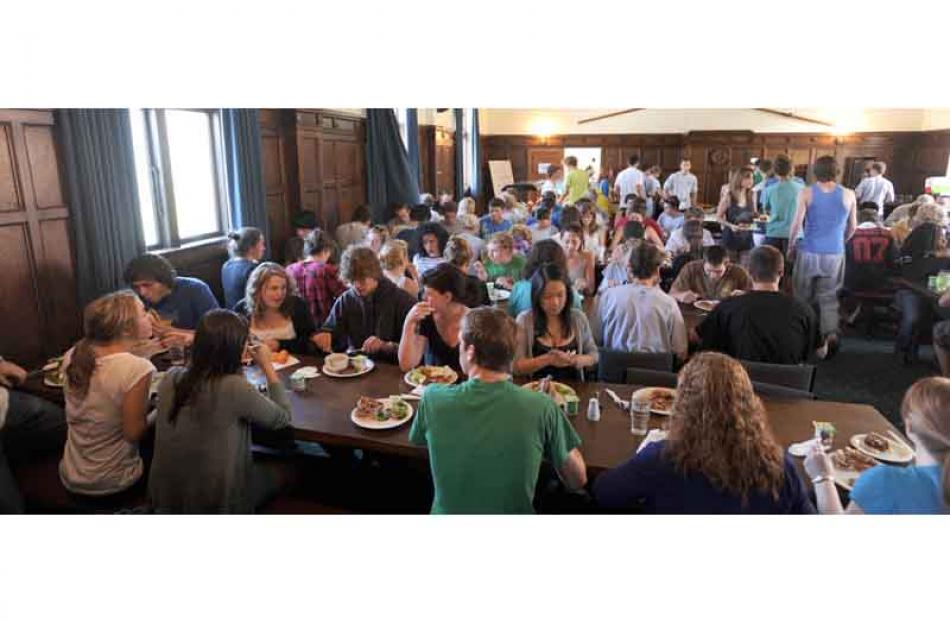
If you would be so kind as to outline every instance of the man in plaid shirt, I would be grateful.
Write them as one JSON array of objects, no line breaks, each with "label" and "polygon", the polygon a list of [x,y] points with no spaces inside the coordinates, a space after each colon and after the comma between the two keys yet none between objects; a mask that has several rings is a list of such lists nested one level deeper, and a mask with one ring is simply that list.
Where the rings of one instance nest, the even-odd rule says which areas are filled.
[{"label": "man in plaid shirt", "polygon": [[307,304],[315,325],[319,327],[323,324],[334,302],[346,289],[346,285],[339,279],[337,266],[327,263],[335,245],[329,235],[321,229],[316,228],[306,238],[304,244],[305,259],[287,266],[286,270],[288,274],[297,283],[298,291]]}]

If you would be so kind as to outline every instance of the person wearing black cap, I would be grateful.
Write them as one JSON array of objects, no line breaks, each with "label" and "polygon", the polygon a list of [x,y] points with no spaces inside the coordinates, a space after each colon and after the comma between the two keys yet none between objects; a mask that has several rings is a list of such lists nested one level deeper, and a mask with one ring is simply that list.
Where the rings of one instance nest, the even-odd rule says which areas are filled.
[{"label": "person wearing black cap", "polygon": [[284,260],[285,264],[290,264],[304,260],[304,240],[316,226],[316,222],[315,213],[308,211],[299,211],[292,216],[291,224],[294,229],[294,236],[287,240],[284,251]]}]

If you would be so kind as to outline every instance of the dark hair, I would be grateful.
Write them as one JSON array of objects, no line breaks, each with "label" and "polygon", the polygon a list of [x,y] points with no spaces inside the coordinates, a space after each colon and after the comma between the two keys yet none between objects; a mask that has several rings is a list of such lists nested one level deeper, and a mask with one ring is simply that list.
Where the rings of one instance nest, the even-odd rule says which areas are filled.
[{"label": "dark hair", "polygon": [[246,257],[248,253],[253,248],[261,241],[263,235],[260,229],[252,227],[244,227],[228,234],[228,249],[231,257]]},{"label": "dark hair", "polygon": [[547,319],[546,315],[542,309],[541,302],[544,290],[549,282],[562,282],[566,290],[565,303],[559,314],[564,332],[561,337],[569,336],[572,326],[573,290],[567,273],[558,265],[551,263],[541,265],[535,272],[530,281],[531,285],[531,302],[534,318],[534,337],[544,336],[548,332]]},{"label": "dark hair", "polygon": [[478,295],[473,284],[458,267],[445,261],[425,272],[421,277],[421,285],[435,290],[443,294],[451,293],[453,301],[469,307]]},{"label": "dark hair", "polygon": [[315,256],[327,250],[333,251],[336,246],[334,241],[327,232],[319,228],[315,228],[307,235],[304,241],[304,252],[305,256]]},{"label": "dark hair", "polygon": [[339,274],[342,279],[350,283],[366,278],[381,280],[383,276],[382,268],[376,255],[370,247],[351,245],[343,252],[340,263]]},{"label": "dark hair", "polygon": [[563,223],[560,231],[562,235],[567,233],[571,233],[576,235],[580,237],[582,241],[582,249],[583,247],[584,231],[582,225],[571,223],[563,226]]},{"label": "dark hair", "polygon": [[634,199],[631,211],[646,216],[646,200],[638,196],[637,195]]},{"label": "dark hair", "polygon": [[449,200],[443,203],[440,203],[436,209],[438,212],[444,216],[447,213],[458,213],[458,205],[454,200]]},{"label": "dark hair", "polygon": [[664,260],[664,252],[652,243],[643,243],[636,246],[631,253],[629,263],[632,274],[639,279],[648,279],[655,275],[658,271]]},{"label": "dark hair", "polygon": [[863,201],[858,206],[858,212],[859,220],[862,211],[870,210],[874,212],[876,217],[878,210],[878,206],[876,202],[870,201]]},{"label": "dark hair", "polygon": [[776,156],[774,164],[774,173],[782,177],[787,177],[791,173],[793,165],[792,164],[792,160],[786,154],[780,154]]},{"label": "dark hair", "polygon": [[127,266],[124,273],[124,280],[129,285],[135,282],[146,280],[158,282],[170,288],[174,287],[177,272],[170,262],[161,255],[150,253],[146,253],[132,260]]},{"label": "dark hair", "polygon": [[819,182],[828,182],[835,181],[839,174],[839,168],[836,159],[832,156],[823,156],[816,159],[813,169],[814,175]]},{"label": "dark hair", "polygon": [[311,229],[316,227],[316,217],[314,213],[310,211],[298,211],[291,217],[291,224],[293,228],[297,229],[301,228],[306,229]]},{"label": "dark hair", "polygon": [[753,281],[761,283],[768,282],[773,282],[779,279],[782,275],[784,271],[784,258],[781,252],[777,249],[768,245],[763,245],[755,248],[751,251],[749,258],[749,273]]},{"label": "dark hair", "polygon": [[884,173],[886,167],[884,163],[880,161],[876,161],[871,164],[870,169],[882,174]]},{"label": "dark hair", "polygon": [[696,220],[700,222],[704,220],[705,216],[705,212],[701,208],[697,207],[690,207],[685,210],[684,215],[685,220]]},{"label": "dark hair", "polygon": [[470,310],[462,320],[461,337],[465,344],[474,348],[474,361],[481,367],[498,372],[509,372],[517,344],[517,328],[513,319],[503,310],[490,307],[482,307]]},{"label": "dark hair", "polygon": [[561,166],[554,164],[549,164],[546,169],[546,174],[549,178],[554,176],[561,168]]},{"label": "dark hair", "polygon": [[498,196],[492,198],[489,202],[488,207],[489,211],[495,208],[499,208],[503,209],[506,205],[505,201]]},{"label": "dark hair", "polygon": [[408,204],[404,203],[390,203],[388,210],[390,214],[390,218],[395,218],[398,212],[404,209],[409,210],[411,213],[412,206]]},{"label": "dark hair", "polygon": [[580,226],[582,222],[580,209],[575,205],[564,206],[561,212],[559,224],[561,229],[565,228],[574,224]]},{"label": "dark hair", "polygon": [[577,162],[577,158],[574,156],[568,156],[563,159],[565,164],[576,168],[578,164]]},{"label": "dark hair", "polygon": [[442,225],[436,222],[426,222],[417,227],[415,237],[416,244],[415,255],[428,256],[425,252],[423,242],[423,238],[427,235],[434,235],[437,239],[439,256],[443,255],[446,244],[449,238],[449,233]]},{"label": "dark hair", "polygon": [[546,220],[551,218],[551,209],[546,206],[542,204],[535,212],[535,218],[538,220]]},{"label": "dark hair", "polygon": [[426,223],[430,221],[432,208],[424,204],[416,205],[410,208],[410,220],[415,222]]},{"label": "dark hair", "polygon": [[642,223],[632,220],[627,222],[626,222],[623,228],[622,236],[623,240],[634,239],[638,239],[640,240],[644,239],[645,233],[645,229]]},{"label": "dark hair", "polygon": [[678,197],[674,196],[670,196],[663,200],[664,207],[671,207],[677,210],[679,210],[680,205],[680,201]]},{"label": "dark hair", "polygon": [[637,198],[637,194],[633,193],[628,193],[630,194],[625,195],[623,201],[624,204],[631,200],[635,200]]},{"label": "dark hair", "polygon": [[635,155],[631,155],[628,159],[628,162],[629,166],[636,166],[639,162],[639,155],[633,154]]},{"label": "dark hair", "polygon": [[684,239],[688,242],[689,246],[688,254],[700,258],[704,256],[704,228],[701,221],[693,220],[684,221],[683,227],[683,233]]},{"label": "dark hair", "polygon": [[703,255],[704,261],[714,266],[718,266],[723,264],[727,257],[727,252],[722,246],[716,245],[715,245],[704,248]]},{"label": "dark hair", "polygon": [[[208,312],[199,321],[195,334],[190,364],[175,385],[173,404],[168,416],[169,423],[174,424],[181,409],[195,398],[201,390],[211,382],[227,375],[234,375],[242,373],[242,356],[247,343],[249,330],[247,321],[236,313],[225,309],[216,309]],[[197,415],[203,413],[195,409]]]},{"label": "dark hair", "polygon": [[364,205],[360,205],[354,210],[351,221],[356,222],[368,223],[372,220],[370,211],[369,207]]},{"label": "dark hair", "polygon": [[542,265],[548,263],[552,263],[567,271],[567,259],[566,254],[562,246],[556,241],[552,239],[546,239],[539,241],[532,246],[525,263],[522,274],[522,279],[526,280],[530,280],[537,269]]},{"label": "dark hair", "polygon": [[555,192],[549,190],[542,193],[542,201],[550,201],[556,204],[557,196]]},{"label": "dark hair", "polygon": [[768,159],[762,159],[758,161],[758,165],[761,172],[767,173],[772,170],[772,161]]}]

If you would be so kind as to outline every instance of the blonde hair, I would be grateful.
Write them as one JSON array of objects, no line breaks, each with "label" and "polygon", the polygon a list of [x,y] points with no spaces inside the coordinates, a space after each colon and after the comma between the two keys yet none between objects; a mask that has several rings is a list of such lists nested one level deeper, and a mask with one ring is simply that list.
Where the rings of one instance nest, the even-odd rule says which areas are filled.
[{"label": "blonde hair", "polygon": [[445,246],[444,257],[448,262],[457,267],[462,267],[470,263],[473,258],[472,250],[469,243],[463,238],[457,235],[453,235],[449,239]]},{"label": "blonde hair", "polygon": [[944,219],[943,211],[934,203],[924,203],[919,206],[914,217],[913,227],[923,223],[932,223],[942,226]]},{"label": "blonde hair", "polygon": [[511,227],[511,235],[514,240],[521,239],[527,241],[530,245],[532,242],[532,233],[529,227],[523,224],[516,224]]},{"label": "blonde hair", "polygon": [[504,250],[514,251],[514,238],[509,232],[500,232],[494,234],[490,237],[486,246],[489,247],[494,245]]},{"label": "blonde hair", "polygon": [[383,269],[388,270],[393,270],[405,265],[409,262],[408,257],[408,245],[405,241],[398,239],[393,239],[386,242],[382,247],[379,253],[378,257]]},{"label": "blonde hair", "polygon": [[92,377],[96,367],[96,358],[93,345],[103,345],[122,338],[136,338],[140,300],[133,291],[123,290],[97,298],[85,307],[83,316],[84,336],[74,347],[69,364],[65,370],[67,392],[82,401],[87,396]]},{"label": "blonde hair", "polygon": [[457,212],[459,217],[467,215],[475,216],[476,203],[474,199],[470,197],[465,197],[458,202]]},{"label": "blonde hair", "polygon": [[286,286],[286,295],[278,310],[285,317],[290,317],[293,306],[293,298],[298,295],[296,280],[289,275],[282,266],[273,262],[263,262],[252,271],[247,282],[245,292],[245,304],[249,317],[261,317],[265,310],[261,297],[267,281],[272,277],[279,277],[285,280]]},{"label": "blonde hair", "polygon": [[750,492],[757,491],[768,493],[777,500],[784,482],[784,454],[767,426],[764,405],[755,394],[748,374],[736,360],[720,353],[704,352],[694,357],[680,372],[670,429],[668,448],[670,457],[677,470],[684,474],[701,473],[718,489],[743,497],[745,503]]},{"label": "blonde hair", "polygon": [[901,412],[906,427],[915,434],[925,449],[942,465],[941,482],[944,507],[950,507],[950,378],[942,377],[929,377],[917,381],[907,391],[902,401]]}]

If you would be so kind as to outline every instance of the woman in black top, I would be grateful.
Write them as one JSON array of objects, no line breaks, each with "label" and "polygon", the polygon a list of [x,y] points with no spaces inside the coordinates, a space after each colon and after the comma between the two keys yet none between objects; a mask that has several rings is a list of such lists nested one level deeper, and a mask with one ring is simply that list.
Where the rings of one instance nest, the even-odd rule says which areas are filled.
[{"label": "woman in black top", "polygon": [[316,330],[307,305],[298,295],[295,281],[291,279],[280,265],[272,262],[266,262],[259,265],[249,276],[246,297],[236,305],[235,310],[249,319],[250,331],[251,335],[268,346],[273,351],[286,350],[295,354],[308,354],[311,350],[310,343],[314,341]]},{"label": "woman in black top", "polygon": [[261,230],[253,227],[245,227],[229,234],[228,248],[230,256],[229,260],[223,264],[221,272],[222,284],[225,301],[225,308],[233,309],[238,302],[244,298],[247,280],[250,274],[263,258],[265,250],[265,243]]},{"label": "woman in black top", "polygon": [[742,168],[731,176],[729,183],[722,188],[721,198],[716,212],[722,226],[722,244],[729,252],[730,259],[735,263],[742,264],[745,268],[748,264],[748,253],[754,246],[752,229],[757,213],[755,205],[755,193],[752,188],[754,184],[752,171],[748,168]]},{"label": "woman in black top", "polygon": [[468,308],[466,304],[469,296],[468,284],[463,274],[454,266],[444,262],[422,275],[423,301],[413,306],[406,318],[399,346],[398,356],[400,368],[407,372],[422,363],[429,366],[451,366],[461,378],[463,374],[459,359],[459,328]]}]

